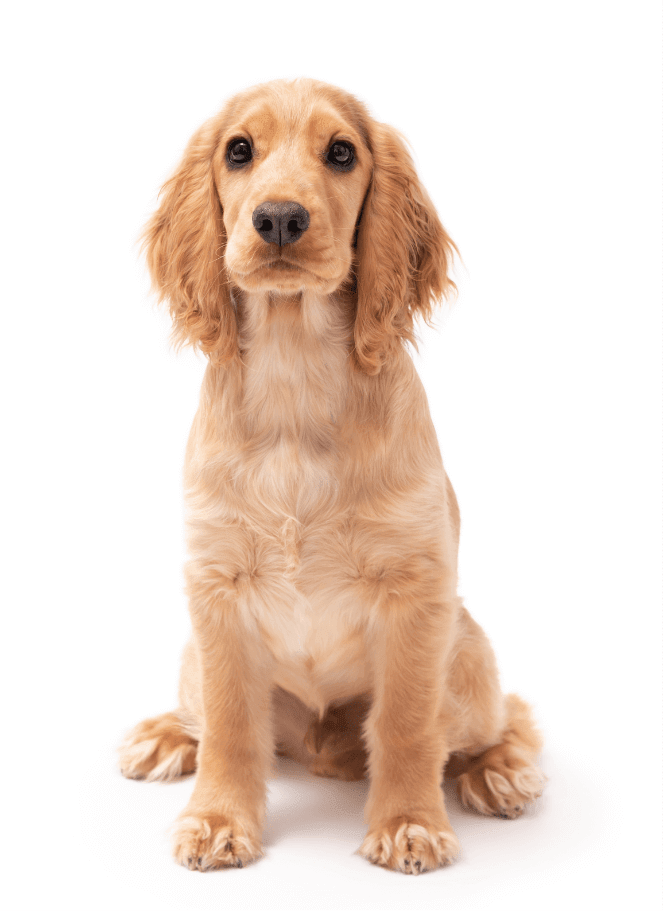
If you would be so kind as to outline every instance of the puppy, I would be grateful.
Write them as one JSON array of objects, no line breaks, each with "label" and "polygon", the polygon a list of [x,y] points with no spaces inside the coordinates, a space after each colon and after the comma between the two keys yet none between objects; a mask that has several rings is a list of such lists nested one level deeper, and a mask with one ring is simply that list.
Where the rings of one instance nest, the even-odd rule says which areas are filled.
[{"label": "puppy", "polygon": [[134,728],[120,752],[125,776],[164,781],[197,770],[193,794],[176,827],[175,858],[193,871],[244,865],[260,856],[268,770],[275,750],[302,762],[317,774],[352,779],[369,775],[368,832],[359,852],[373,863],[413,875],[449,863],[460,848],[446,813],[441,784],[444,771],[457,777],[461,802],[484,814],[513,818],[540,793],[543,778],[535,763],[542,743],[526,703],[501,693],[492,648],[457,596],[458,503],[443,467],[425,395],[407,350],[416,317],[430,318],[432,305],[454,288],[448,273],[454,249],[396,131],[372,119],[363,104],[342,90],[309,79],[260,85],[235,97],[194,135],[145,232],[145,247],[154,286],[170,306],[176,339],[204,351],[208,364],[185,458],[188,552],[186,580],[193,634],[183,656],[179,708]]}]

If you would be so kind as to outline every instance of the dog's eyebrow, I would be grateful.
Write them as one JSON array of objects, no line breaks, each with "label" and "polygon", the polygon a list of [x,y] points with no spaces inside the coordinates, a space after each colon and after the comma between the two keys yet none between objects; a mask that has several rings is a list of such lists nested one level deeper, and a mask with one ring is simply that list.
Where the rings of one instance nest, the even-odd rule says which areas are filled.
[{"label": "dog's eyebrow", "polygon": [[357,133],[366,147],[370,149],[369,138],[369,131],[367,122],[360,113],[349,104],[339,106],[338,104],[333,103],[334,108],[341,116]]}]

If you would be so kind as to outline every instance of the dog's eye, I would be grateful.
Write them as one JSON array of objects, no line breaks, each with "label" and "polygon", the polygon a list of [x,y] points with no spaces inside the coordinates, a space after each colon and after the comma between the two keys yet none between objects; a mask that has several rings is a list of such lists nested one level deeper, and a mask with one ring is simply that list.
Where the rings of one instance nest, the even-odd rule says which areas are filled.
[{"label": "dog's eye", "polygon": [[342,170],[349,170],[353,165],[355,161],[355,157],[353,147],[348,143],[339,141],[332,144],[328,152],[327,161],[336,168]]},{"label": "dog's eye", "polygon": [[249,141],[244,139],[236,139],[231,142],[228,147],[226,157],[228,164],[232,167],[236,167],[244,164],[248,162],[252,159],[252,150]]}]

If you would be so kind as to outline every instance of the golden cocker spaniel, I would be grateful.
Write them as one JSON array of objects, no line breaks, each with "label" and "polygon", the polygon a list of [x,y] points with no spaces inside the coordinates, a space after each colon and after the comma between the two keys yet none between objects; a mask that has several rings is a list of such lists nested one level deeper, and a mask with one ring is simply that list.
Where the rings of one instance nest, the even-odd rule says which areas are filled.
[{"label": "golden cocker spaniel", "polygon": [[457,596],[458,505],[443,466],[425,394],[407,350],[416,316],[429,317],[433,303],[454,287],[448,275],[453,248],[398,133],[373,119],[355,97],[324,83],[302,79],[263,84],[238,95],[194,135],[145,232],[147,258],[154,284],[171,309],[177,339],[202,349],[209,361],[186,455],[185,478],[189,559],[186,576],[193,634],[183,656],[179,708],[135,727],[120,752],[125,776],[163,781],[198,770],[193,795],[177,824],[174,849],[177,860],[195,870],[244,865],[260,856],[267,776],[275,750],[307,765],[315,774],[351,779],[369,775],[368,831],[360,853],[379,865],[414,874],[449,863],[460,848],[447,816],[441,784],[443,773],[456,778],[462,803],[482,813],[512,818],[540,793],[543,778],[535,763],[541,741],[525,702],[501,693],[492,648]]}]

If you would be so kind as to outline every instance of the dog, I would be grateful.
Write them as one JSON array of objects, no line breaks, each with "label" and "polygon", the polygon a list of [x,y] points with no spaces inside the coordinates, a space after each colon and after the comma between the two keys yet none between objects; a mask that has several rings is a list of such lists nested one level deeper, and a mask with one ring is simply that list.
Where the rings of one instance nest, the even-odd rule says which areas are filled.
[{"label": "dog", "polygon": [[197,771],[192,798],[175,826],[174,856],[192,871],[244,865],[260,857],[267,777],[275,751],[303,763],[315,774],[353,780],[368,775],[367,834],[358,852],[377,865],[415,875],[455,859],[460,847],[448,819],[441,786],[443,774],[457,778],[460,801],[480,813],[513,818],[540,795],[543,777],[536,764],[542,741],[526,702],[501,693],[492,647],[457,595],[458,504],[444,468],[423,388],[408,352],[417,316],[429,320],[435,303],[456,289],[449,275],[455,250],[397,132],[371,118],[365,106],[345,91],[313,80],[274,81],[240,93],[194,135],[143,236],[148,265],[159,298],[169,302],[177,342],[191,344],[206,354],[208,363],[186,454],[185,479],[189,560],[185,572],[193,634],[183,656],[178,709],[136,726],[121,749],[121,768],[126,777],[166,781]]}]

